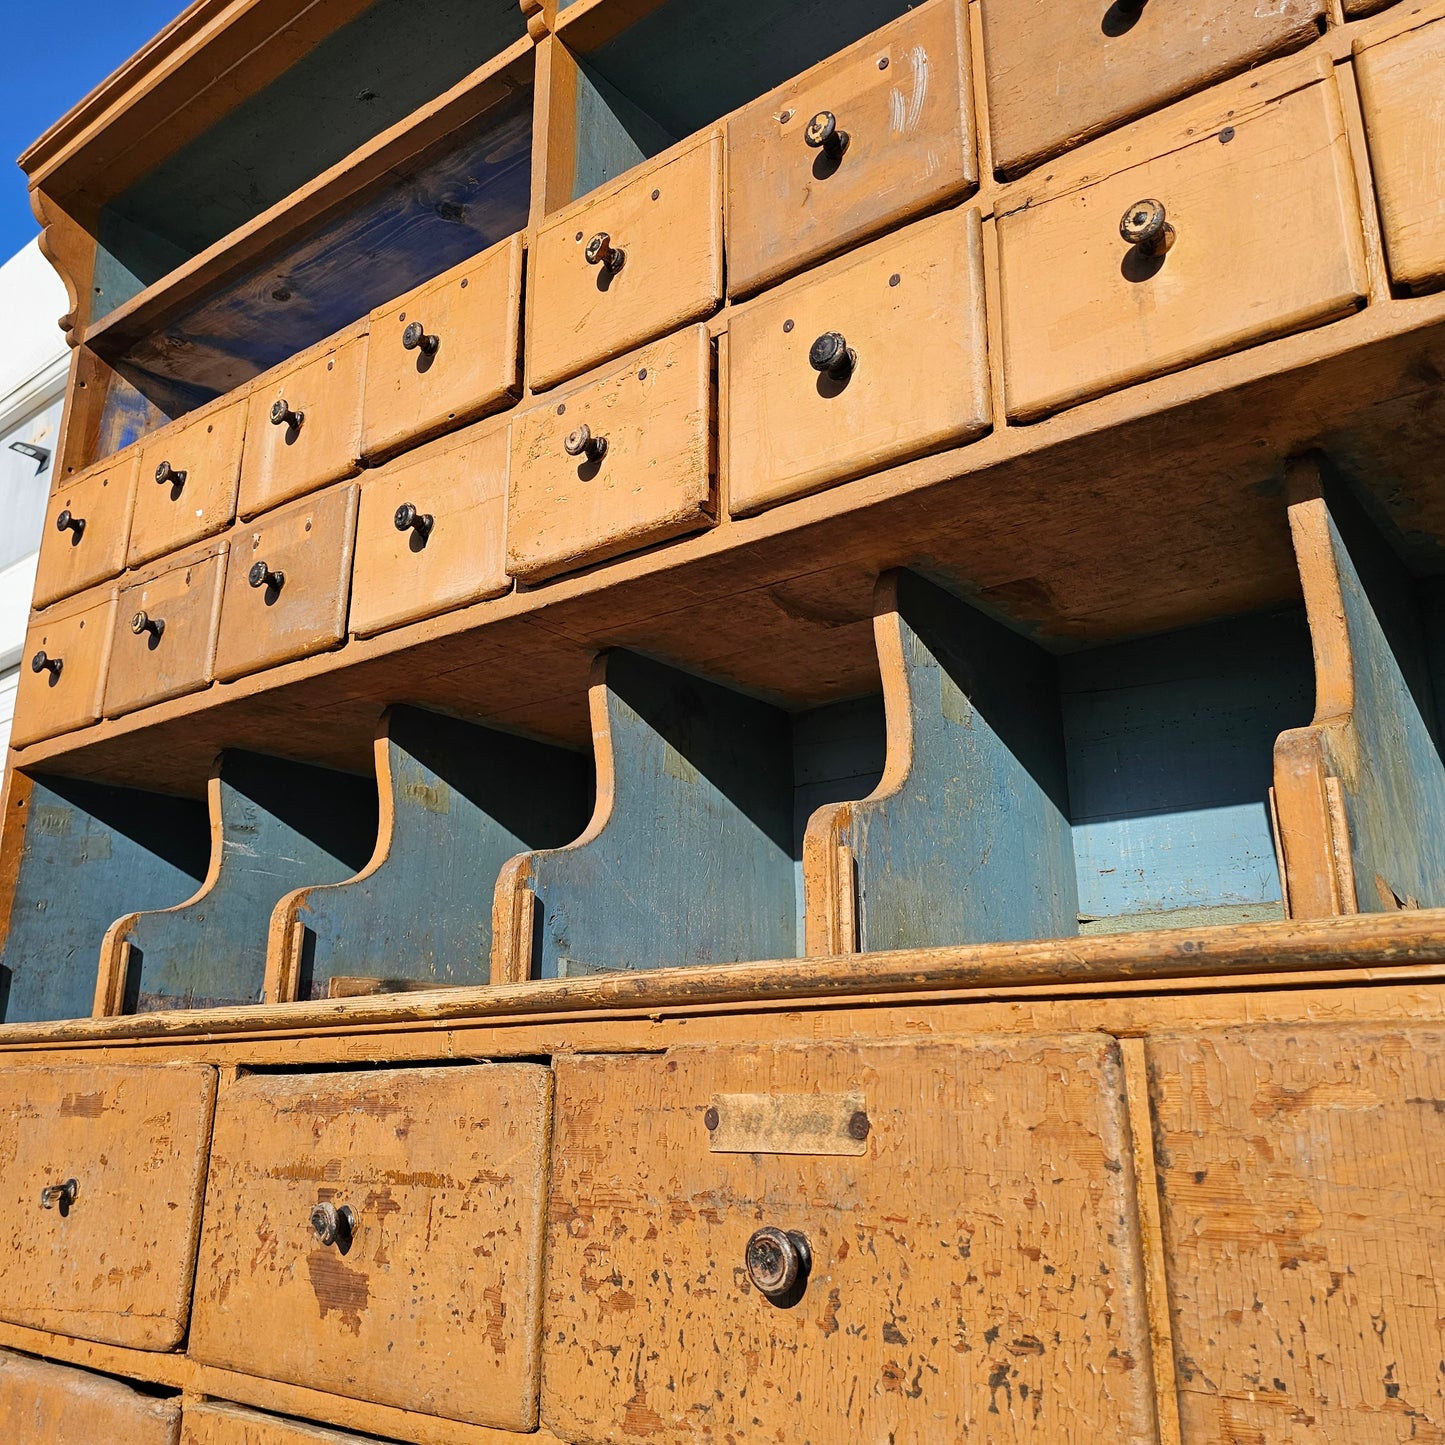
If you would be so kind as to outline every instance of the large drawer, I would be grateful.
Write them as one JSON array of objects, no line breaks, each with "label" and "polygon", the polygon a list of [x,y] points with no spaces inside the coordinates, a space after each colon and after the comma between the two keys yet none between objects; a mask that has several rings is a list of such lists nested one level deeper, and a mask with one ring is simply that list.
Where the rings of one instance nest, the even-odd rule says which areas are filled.
[{"label": "large drawer", "polygon": [[[731,319],[726,373],[729,497],[734,514],[753,511],[860,473],[979,437],[990,425],[981,228],[975,208],[930,217],[779,287],[737,310]],[[819,349],[832,345],[839,358],[832,370],[818,370]]]},{"label": "large drawer", "polygon": [[980,8],[994,169],[1009,177],[1094,135],[1155,110],[1173,100],[1316,39],[1326,25],[1324,0],[1175,0],[1171,4],[1085,0],[987,0]]},{"label": "large drawer", "polygon": [[235,517],[247,408],[244,399],[237,399],[167,426],[142,442],[127,564],[132,568],[226,529]]},{"label": "large drawer", "polygon": [[143,1350],[173,1350],[185,1336],[216,1079],[209,1065],[20,1067],[0,1072],[0,1319],[32,1327]]},{"label": "large drawer", "polygon": [[662,1056],[559,1057],[549,1217],[542,1422],[567,1441],[815,1440],[927,1445],[964,1440],[1073,1440],[1072,1421],[1088,1421],[1090,1438],[1141,1445],[1156,1441],[1140,1243],[1121,1062],[1113,1039],[1091,1036],[868,1045],[828,1044],[675,1049]]},{"label": "large drawer", "polygon": [[102,716],[103,695],[117,601],[117,590],[111,586],[69,599],[34,617],[26,635],[25,648],[19,672],[11,740],[15,746],[22,746],[94,723]]},{"label": "large drawer", "polygon": [[661,163],[628,174],[628,178],[556,214],[539,230],[533,250],[527,348],[529,385],[546,388],[715,310],[721,299],[723,276],[721,134],[702,134]]},{"label": "large drawer", "polygon": [[69,481],[51,497],[42,536],[32,603],[37,609],[118,575],[125,565],[140,452],[133,448]]},{"label": "large drawer", "polygon": [[507,532],[508,573],[532,581],[706,528],[715,522],[712,415],[712,347],[704,325],[698,325],[636,352],[619,368],[520,412],[514,420]]},{"label": "large drawer", "polygon": [[366,475],[361,488],[350,625],[354,635],[365,636],[506,592],[512,583],[505,569],[505,528],[510,439],[509,421],[498,417],[426,447]]},{"label": "large drawer", "polygon": [[179,1435],[181,1410],[179,1398],[155,1398],[114,1379],[0,1350],[0,1439],[15,1445],[175,1445]]},{"label": "large drawer", "polygon": [[[729,293],[744,294],[899,222],[971,192],[978,182],[966,12],[963,0],[933,0],[739,111],[728,123],[727,257]],[[830,115],[833,139],[824,140]]]},{"label": "large drawer", "polygon": [[1435,289],[1445,280],[1445,6],[1436,4],[1397,18],[1404,32],[1382,39],[1363,39],[1356,44],[1356,68],[1390,274],[1394,284],[1414,292]]},{"label": "large drawer", "polygon": [[118,716],[161,701],[202,689],[212,681],[228,543],[222,539],[178,561],[154,568],[149,575],[121,590],[114,620],[104,707],[105,716]]},{"label": "large drawer", "polygon": [[[1334,79],[1325,79],[1259,102],[1233,91],[1234,109],[1222,98],[1194,123],[1170,122],[1126,135],[1086,172],[1057,174],[1049,189],[998,220],[1006,397],[1010,419],[1030,420],[1111,390],[1348,314],[1364,302],[1367,286],[1356,186]],[[1161,210],[1174,239],[1164,251],[1124,241],[1121,228],[1156,224]]]},{"label": "large drawer", "polygon": [[249,518],[354,473],[360,468],[362,395],[367,341],[364,332],[329,344],[255,384],[249,394],[238,510],[240,517]]},{"label": "large drawer", "polygon": [[520,328],[523,251],[521,235],[515,235],[370,315],[363,409],[362,456],[373,464],[415,443],[475,419],[502,406],[518,393],[520,382]]},{"label": "large drawer", "polygon": [[353,483],[316,495],[295,506],[259,518],[234,532],[228,556],[214,675],[223,681],[334,647],[345,639],[357,505],[357,487]]},{"label": "large drawer", "polygon": [[524,1431],[536,1426],[542,1209],[550,1097],[550,1071],[538,1064],[484,1065],[309,1076],[251,1075],[226,1088],[217,1109],[190,1345],[193,1358],[228,1369],[473,1423]]}]

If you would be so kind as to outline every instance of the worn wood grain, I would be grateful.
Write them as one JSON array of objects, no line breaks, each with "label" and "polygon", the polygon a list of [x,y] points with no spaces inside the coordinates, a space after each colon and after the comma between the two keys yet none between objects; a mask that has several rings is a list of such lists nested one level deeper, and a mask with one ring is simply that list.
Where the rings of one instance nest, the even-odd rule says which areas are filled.
[{"label": "worn wood grain", "polygon": [[[40,553],[32,601],[33,606],[41,609],[60,599],[118,575],[124,569],[131,524],[131,514],[138,471],[139,453],[133,449],[98,467],[63,483],[50,500],[40,541]],[[69,527],[59,526],[63,512],[68,514]]]},{"label": "worn wood grain", "polygon": [[176,1398],[152,1398],[114,1379],[0,1351],[0,1437],[27,1445],[65,1445],[69,1442],[122,1442],[126,1445],[176,1445],[180,1430],[180,1401]]},{"label": "worn wood grain", "polygon": [[360,1445],[363,1437],[335,1431],[300,1421],[262,1413],[219,1401],[205,1401],[185,1404],[181,1425],[181,1445]]},{"label": "worn wood grain", "polygon": [[11,744],[17,748],[89,724],[102,717],[104,689],[117,606],[117,589],[111,585],[68,599],[35,616],[27,629],[17,685]]}]

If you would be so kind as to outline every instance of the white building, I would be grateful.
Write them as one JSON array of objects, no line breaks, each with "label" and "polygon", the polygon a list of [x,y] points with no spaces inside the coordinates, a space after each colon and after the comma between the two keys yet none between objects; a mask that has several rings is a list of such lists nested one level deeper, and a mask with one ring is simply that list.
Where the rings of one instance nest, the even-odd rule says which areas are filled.
[{"label": "white building", "polygon": [[69,353],[57,319],[69,308],[64,286],[39,251],[38,242],[32,242],[0,267],[0,315],[5,323],[0,346],[0,757],[8,743],[38,550],[59,433]]}]

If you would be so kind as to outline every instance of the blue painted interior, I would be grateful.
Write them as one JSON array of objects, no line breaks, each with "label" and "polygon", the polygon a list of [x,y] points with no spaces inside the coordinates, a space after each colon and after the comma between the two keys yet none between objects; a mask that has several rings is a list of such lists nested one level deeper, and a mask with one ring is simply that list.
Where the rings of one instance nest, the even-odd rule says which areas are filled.
[{"label": "blue painted interior", "polygon": [[591,762],[579,754],[414,708],[394,706],[386,717],[393,823],[387,859],[369,876],[311,890],[297,916],[306,929],[299,989],[301,997],[326,998],[333,975],[454,985],[488,982],[492,941],[491,914],[495,884],[504,862],[520,852],[563,845],[581,832],[591,811],[593,782]]},{"label": "blue painted interior", "polygon": [[301,56],[269,84],[241,101],[202,133],[179,148],[107,205],[101,216],[96,274],[96,316],[103,316],[174,268],[276,203],[468,75],[525,33],[525,20],[515,0],[375,0],[364,11]]},{"label": "blue painted interior", "polygon": [[11,1023],[87,1017],[93,1010],[101,942],[111,923],[130,910],[171,906],[192,895],[206,875],[210,845],[206,808],[201,802],[53,777],[36,777],[29,802],[8,933],[0,960],[0,1020]]},{"label": "blue painted interior", "polygon": [[282,895],[306,883],[338,881],[356,872],[371,855],[376,841],[377,799],[371,780],[287,760],[234,750],[222,754],[220,773],[221,860],[218,876],[206,895],[175,911],[142,913],[125,936],[132,946],[124,1006],[126,1012],[257,1003],[261,1000],[270,914]]}]

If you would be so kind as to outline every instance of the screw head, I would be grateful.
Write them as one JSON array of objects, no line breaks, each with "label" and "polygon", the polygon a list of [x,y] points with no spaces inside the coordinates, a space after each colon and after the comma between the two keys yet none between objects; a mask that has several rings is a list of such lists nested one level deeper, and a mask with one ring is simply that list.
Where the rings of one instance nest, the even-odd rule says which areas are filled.
[{"label": "screw head", "polygon": [[704,1112],[703,1121],[705,1126],[710,1132],[715,1130],[719,1127],[720,1119],[719,1112],[716,1107],[710,1107]]}]

